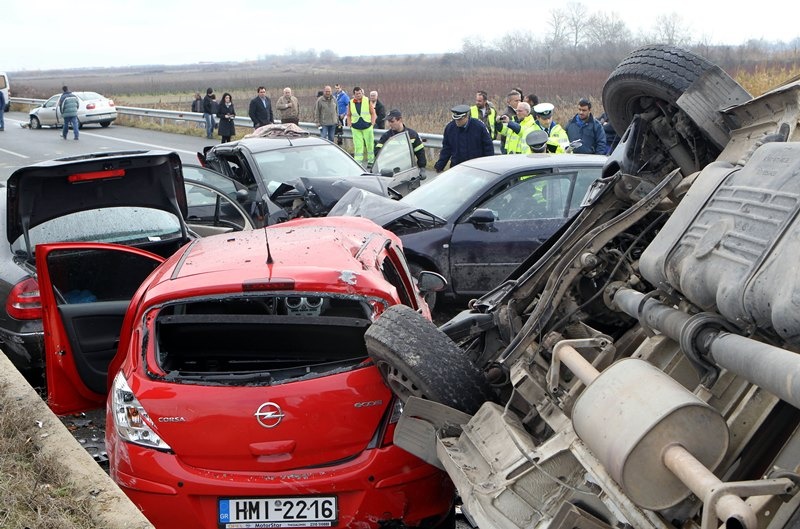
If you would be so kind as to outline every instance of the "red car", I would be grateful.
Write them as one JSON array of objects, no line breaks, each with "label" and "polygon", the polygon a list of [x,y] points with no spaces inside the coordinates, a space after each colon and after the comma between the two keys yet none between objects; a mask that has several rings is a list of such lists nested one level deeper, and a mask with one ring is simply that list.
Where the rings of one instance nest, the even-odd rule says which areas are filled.
[{"label": "red car", "polygon": [[[112,477],[158,528],[324,527],[454,527],[454,487],[445,473],[392,444],[393,431],[402,409],[366,353],[364,331],[387,307],[401,303],[431,317],[407,266],[398,238],[365,218],[323,218],[292,221],[267,228],[196,239],[166,259],[133,247],[96,243],[67,243],[38,246],[36,256],[44,317],[50,407],[63,414],[102,403],[108,386],[106,440]],[[94,353],[117,345],[117,353],[106,374],[92,362]],[[443,288],[442,276],[422,274],[419,285]],[[78,301],[66,302],[61,292],[81,292]],[[98,268],[114,273],[96,274]]]}]

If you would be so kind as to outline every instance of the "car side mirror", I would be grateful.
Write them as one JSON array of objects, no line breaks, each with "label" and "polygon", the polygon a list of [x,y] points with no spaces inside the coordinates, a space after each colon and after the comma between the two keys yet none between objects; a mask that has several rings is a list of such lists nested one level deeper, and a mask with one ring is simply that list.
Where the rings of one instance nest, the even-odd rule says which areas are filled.
[{"label": "car side mirror", "polygon": [[384,177],[392,177],[394,176],[394,172],[392,170],[388,169],[383,169],[382,171],[381,169],[380,175]]},{"label": "car side mirror", "polygon": [[441,275],[435,272],[422,270],[420,273],[418,279],[418,288],[422,293],[431,292],[438,292],[444,290],[447,285],[447,280]]},{"label": "car side mirror", "polygon": [[247,201],[249,197],[249,193],[247,189],[238,189],[236,192],[236,200],[241,203],[243,203]]},{"label": "car side mirror", "polygon": [[467,219],[467,223],[468,222],[475,224],[486,224],[493,223],[497,218],[495,213],[492,209],[485,208],[476,209]]}]

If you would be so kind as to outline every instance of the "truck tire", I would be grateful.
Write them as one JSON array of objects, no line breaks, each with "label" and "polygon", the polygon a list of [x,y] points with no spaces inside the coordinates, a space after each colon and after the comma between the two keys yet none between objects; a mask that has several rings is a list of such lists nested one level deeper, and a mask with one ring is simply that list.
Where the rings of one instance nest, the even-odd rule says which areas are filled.
[{"label": "truck tire", "polygon": [[366,347],[369,355],[375,363],[388,386],[404,402],[411,396],[432,400],[469,414],[474,414],[484,402],[491,399],[491,389],[482,371],[472,364],[462,350],[432,323],[410,307],[403,305],[396,305],[389,308],[370,326],[365,335]]},{"label": "truck tire", "polygon": [[636,113],[641,113],[644,108],[643,101],[654,97],[673,105],[684,91],[707,70],[714,67],[713,63],[691,52],[677,47],[662,45],[650,45],[636,49],[621,62],[612,72],[604,85],[602,97],[604,108],[614,129],[621,135],[627,128]]}]

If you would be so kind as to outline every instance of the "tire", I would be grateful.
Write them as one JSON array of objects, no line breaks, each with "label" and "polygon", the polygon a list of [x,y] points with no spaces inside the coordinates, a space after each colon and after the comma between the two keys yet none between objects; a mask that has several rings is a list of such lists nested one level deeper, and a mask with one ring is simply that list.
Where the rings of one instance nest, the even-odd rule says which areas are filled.
[{"label": "tire", "polygon": [[29,120],[30,128],[33,129],[39,129],[41,128],[41,124],[39,119],[35,116],[30,116]]},{"label": "tire", "polygon": [[704,58],[677,47],[661,45],[651,45],[636,49],[629,55],[613,70],[604,86],[602,96],[604,108],[614,129],[620,134],[626,130],[634,115],[640,113],[649,106],[649,98],[656,98],[673,105],[685,90],[708,69],[715,65]]},{"label": "tire", "polygon": [[100,124],[102,128],[107,128],[109,127],[111,123],[110,121],[105,121],[107,122],[101,122]]},{"label": "tire", "polygon": [[469,414],[474,414],[484,402],[491,399],[491,389],[482,371],[473,365],[457,345],[428,320],[408,306],[396,305],[387,309],[370,327],[365,334],[366,347],[369,355],[375,363],[388,386],[404,403],[411,395],[443,404]]},{"label": "tire", "polygon": [[[431,313],[433,313],[437,304],[438,300],[438,292],[429,292],[425,293],[420,293],[427,304]],[[413,278],[414,278],[415,282],[419,276],[420,272],[427,270],[428,269],[419,264],[415,262],[409,262],[409,269]]]}]

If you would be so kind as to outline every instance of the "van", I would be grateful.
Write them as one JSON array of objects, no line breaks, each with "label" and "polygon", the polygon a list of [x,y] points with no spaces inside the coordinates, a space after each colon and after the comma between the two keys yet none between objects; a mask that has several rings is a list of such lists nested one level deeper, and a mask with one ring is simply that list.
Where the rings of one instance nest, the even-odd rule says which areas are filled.
[{"label": "van", "polygon": [[9,97],[10,95],[8,78],[5,72],[0,72],[0,90],[3,94],[5,105],[4,112],[9,111],[10,106]]}]

